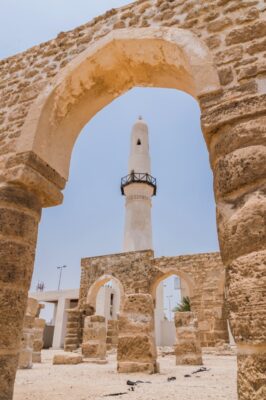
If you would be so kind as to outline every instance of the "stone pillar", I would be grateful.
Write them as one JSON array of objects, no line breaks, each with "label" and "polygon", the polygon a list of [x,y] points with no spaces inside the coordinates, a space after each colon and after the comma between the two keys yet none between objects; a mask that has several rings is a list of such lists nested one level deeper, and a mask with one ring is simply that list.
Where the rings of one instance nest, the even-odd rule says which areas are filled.
[{"label": "stone pillar", "polygon": [[0,376],[1,400],[12,400],[13,388],[18,361],[21,337],[24,315],[27,303],[28,294],[32,273],[34,260],[38,226],[40,216],[41,206],[37,197],[23,188],[17,185],[7,184],[0,184],[0,333]]},{"label": "stone pillar", "polygon": [[[265,191],[266,159],[265,141],[266,131],[266,95],[257,93],[250,96],[239,91],[232,101],[230,95],[222,93],[205,99],[200,103],[204,112],[202,119],[203,130],[210,152],[210,156],[214,177],[214,182],[217,210],[217,220],[220,246],[222,259],[226,269],[226,299],[231,329],[237,346],[238,358],[238,392],[239,400],[262,400],[266,397],[265,388],[266,360],[265,270],[266,260],[266,225],[265,221],[266,209]],[[256,92],[257,87],[254,79],[253,86]]]},{"label": "stone pillar", "polygon": [[198,321],[193,312],[176,312],[175,315],[176,339],[175,349],[176,361],[176,365],[202,365],[202,352],[200,344],[200,340],[198,328]]},{"label": "stone pillar", "polygon": [[38,310],[38,301],[32,298],[28,298],[26,312],[24,318],[21,343],[19,356],[19,360],[18,367],[22,369],[28,369],[32,368],[33,356],[32,358],[33,352],[34,328],[35,316]]},{"label": "stone pillar", "polygon": [[41,363],[41,351],[43,347],[43,336],[45,325],[45,320],[40,318],[35,318],[34,323],[34,331],[33,346],[33,350],[32,359],[33,363]]},{"label": "stone pillar", "polygon": [[59,300],[57,305],[54,330],[53,341],[52,345],[53,349],[59,349],[63,347],[64,345],[64,340],[66,331],[67,321],[67,311],[66,311],[70,304],[70,300],[63,297],[59,297]]},{"label": "stone pillar", "polygon": [[94,315],[92,316],[87,316],[84,321],[82,352],[83,356],[92,360],[106,360],[106,324],[104,316]]},{"label": "stone pillar", "polygon": [[107,350],[109,350],[113,348],[116,348],[118,343],[118,334],[119,324],[118,320],[109,320],[107,326],[107,337],[106,341],[107,345]]},{"label": "stone pillar", "polygon": [[32,357],[33,349],[34,327],[34,317],[29,316],[25,316],[24,320],[24,324],[22,332],[21,344],[20,348],[19,357],[18,368],[23,369],[28,369],[32,368]]},{"label": "stone pillar", "polygon": [[117,368],[119,372],[125,373],[134,372],[144,372],[153,373],[158,372],[158,366],[156,360],[157,354],[154,335],[154,313],[152,296],[148,294],[133,294],[126,296],[121,314],[119,318],[119,325],[118,348],[117,356],[118,364]]},{"label": "stone pillar", "polygon": [[67,321],[66,334],[64,344],[64,350],[67,351],[71,351],[76,350],[79,346],[81,342],[82,334],[81,335],[82,328],[81,330],[82,320],[82,314],[80,310],[76,308],[72,308],[74,309],[70,309],[66,310],[66,311],[68,315]]}]

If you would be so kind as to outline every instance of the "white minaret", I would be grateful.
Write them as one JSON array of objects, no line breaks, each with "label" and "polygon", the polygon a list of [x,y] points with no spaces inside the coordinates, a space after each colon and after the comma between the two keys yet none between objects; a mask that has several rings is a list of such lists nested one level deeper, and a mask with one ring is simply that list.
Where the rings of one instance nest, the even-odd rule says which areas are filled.
[{"label": "white minaret", "polygon": [[156,194],[156,181],[151,175],[151,167],[149,149],[148,126],[140,116],[132,128],[131,141],[131,145],[128,168],[128,175],[121,179],[121,188],[122,194],[126,196],[126,208],[123,252],[146,250],[153,248],[152,239],[151,208],[152,204],[151,200],[152,196]]}]

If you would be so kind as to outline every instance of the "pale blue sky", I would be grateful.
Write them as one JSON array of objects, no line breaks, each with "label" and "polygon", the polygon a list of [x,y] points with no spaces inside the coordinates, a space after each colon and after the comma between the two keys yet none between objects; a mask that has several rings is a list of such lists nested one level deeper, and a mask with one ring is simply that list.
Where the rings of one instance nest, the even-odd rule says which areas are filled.
[{"label": "pale blue sky", "polygon": [[[98,113],[84,129],[77,142],[73,152],[69,182],[64,193],[65,199],[63,205],[43,211],[39,232],[37,251],[32,286],[34,288],[38,280],[44,281],[47,289],[56,289],[58,281],[58,272],[56,267],[65,264],[69,267],[63,272],[62,288],[78,287],[80,274],[80,257],[120,252],[122,244],[124,213],[124,201],[119,192],[120,178],[127,173],[127,165],[131,127],[138,115],[142,114],[150,129],[150,145],[153,175],[158,179],[158,195],[153,201],[153,225],[154,247],[156,255],[175,255],[218,250],[212,182],[212,177],[205,143],[200,128],[200,115],[199,108],[195,100],[186,94],[175,90],[135,88],[122,96]],[[0,29],[0,59],[14,54],[43,41],[49,40],[60,32],[68,30],[88,21],[93,17],[113,7],[117,7],[132,2],[119,0],[96,0],[92,1],[80,0],[48,0],[44,1],[24,0],[1,0]]]}]

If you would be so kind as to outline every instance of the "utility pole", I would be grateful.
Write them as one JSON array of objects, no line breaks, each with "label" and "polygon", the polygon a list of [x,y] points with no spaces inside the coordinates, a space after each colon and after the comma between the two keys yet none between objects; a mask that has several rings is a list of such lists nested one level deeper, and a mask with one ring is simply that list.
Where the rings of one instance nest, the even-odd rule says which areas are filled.
[{"label": "utility pole", "polygon": [[60,286],[61,282],[62,272],[63,268],[67,268],[67,266],[65,265],[61,266],[56,268],[59,269],[60,269],[59,279],[58,286],[58,292],[60,290]]}]

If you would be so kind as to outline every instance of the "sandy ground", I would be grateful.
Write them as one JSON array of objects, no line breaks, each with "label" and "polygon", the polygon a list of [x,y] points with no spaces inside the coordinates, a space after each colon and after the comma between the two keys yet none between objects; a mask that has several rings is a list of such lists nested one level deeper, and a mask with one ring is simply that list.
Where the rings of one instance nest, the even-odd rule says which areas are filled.
[{"label": "sandy ground", "polygon": [[[77,365],[60,365],[53,366],[51,363],[53,355],[59,351],[46,350],[42,352],[43,364],[35,364],[32,370],[19,370],[16,379],[14,400],[95,400],[105,398],[115,399],[146,400],[236,400],[236,356],[224,356],[204,355],[204,366],[211,369],[209,371],[195,374],[185,379],[184,374],[189,374],[197,368],[192,366],[175,366],[175,360],[174,356],[159,357],[159,361],[161,370],[160,374],[151,375],[139,374],[116,374],[116,366],[115,353],[108,356],[108,364],[104,365],[89,364],[85,363]],[[136,386],[134,391],[129,391],[126,383],[127,379],[148,381],[152,383],[143,383]],[[115,397],[105,395],[124,391],[125,395]],[[168,382],[167,377],[177,377],[174,381]]]}]

